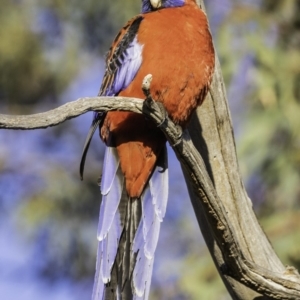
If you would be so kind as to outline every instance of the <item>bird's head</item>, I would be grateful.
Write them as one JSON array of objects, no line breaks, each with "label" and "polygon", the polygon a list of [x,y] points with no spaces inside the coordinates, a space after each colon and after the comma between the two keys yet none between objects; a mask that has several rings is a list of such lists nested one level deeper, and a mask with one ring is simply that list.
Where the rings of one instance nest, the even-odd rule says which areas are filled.
[{"label": "bird's head", "polygon": [[149,12],[162,8],[179,7],[184,5],[186,1],[187,0],[142,0],[142,13],[146,13]]}]

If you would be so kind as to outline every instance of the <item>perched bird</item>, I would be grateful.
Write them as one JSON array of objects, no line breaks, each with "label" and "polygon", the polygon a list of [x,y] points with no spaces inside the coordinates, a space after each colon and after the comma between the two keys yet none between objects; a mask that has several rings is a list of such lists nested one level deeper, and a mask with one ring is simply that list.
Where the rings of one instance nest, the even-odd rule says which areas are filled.
[{"label": "perched bird", "polygon": [[[148,299],[155,251],[157,245],[160,228],[166,209],[168,194],[168,174],[166,144],[166,139],[159,129],[142,115],[129,112],[109,112],[105,114],[99,112],[94,114],[94,119],[84,147],[80,170],[82,175],[86,153],[92,136],[96,128],[100,127],[100,136],[107,146],[104,161],[101,185],[102,198],[98,231],[98,251],[93,295],[93,299]],[[118,96],[144,98],[141,86],[143,78],[148,74],[152,74],[151,93],[154,99],[162,103],[173,121],[182,126],[186,126],[195,108],[202,103],[207,93],[214,68],[214,51],[206,15],[197,5],[195,0],[142,0],[142,12],[130,20],[120,31],[113,42],[106,59],[106,70],[98,96]]]}]

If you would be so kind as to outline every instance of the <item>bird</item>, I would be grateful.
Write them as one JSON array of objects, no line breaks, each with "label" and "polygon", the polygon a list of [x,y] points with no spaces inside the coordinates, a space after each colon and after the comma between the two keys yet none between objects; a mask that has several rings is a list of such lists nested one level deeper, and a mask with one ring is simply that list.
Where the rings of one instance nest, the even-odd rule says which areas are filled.
[{"label": "bird", "polygon": [[[92,300],[109,299],[135,300],[148,299],[149,295],[155,251],[157,246],[160,227],[166,212],[168,197],[168,169],[166,139],[161,130],[143,115],[125,111],[110,111],[108,112],[95,112],[92,124],[84,146],[80,167],[80,173],[82,178],[86,155],[94,132],[98,127],[100,137],[106,145],[101,182],[101,191],[102,197],[97,235],[98,243],[96,269]],[[119,96],[144,99],[144,95],[141,86],[144,76],[152,73],[151,94],[154,100],[161,103],[174,123],[184,128],[187,126],[193,112],[205,99],[211,82],[215,64],[214,48],[206,14],[193,0],[142,0],[141,13],[129,20],[116,36],[106,56],[106,68],[98,96]]]}]

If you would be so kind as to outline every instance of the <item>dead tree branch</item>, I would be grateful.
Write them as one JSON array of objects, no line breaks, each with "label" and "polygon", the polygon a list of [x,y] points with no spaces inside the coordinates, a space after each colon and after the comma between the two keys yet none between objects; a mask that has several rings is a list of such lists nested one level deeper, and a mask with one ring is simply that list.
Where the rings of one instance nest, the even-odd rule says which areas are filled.
[{"label": "dead tree branch", "polygon": [[150,93],[144,85],[145,94],[147,98],[144,103],[143,113],[147,115],[161,128],[175,152],[185,171],[187,181],[192,187],[197,199],[193,199],[200,204],[209,224],[214,237],[223,254],[224,264],[222,267],[222,272],[234,278],[239,282],[259,293],[272,299],[300,299],[300,278],[298,272],[289,266],[282,274],[273,272],[261,267],[254,262],[248,260],[235,232],[227,213],[227,209],[224,206],[214,187],[202,158],[194,146],[187,130],[183,132],[167,117],[161,105],[152,100]]},{"label": "dead tree branch", "polygon": [[94,111],[125,110],[140,113],[142,112],[142,99],[118,97],[91,97],[93,98],[84,97],[72,102],[67,103],[55,109],[42,113],[30,115],[25,115],[15,116],[0,114],[0,129],[18,129],[29,130],[45,128],[58,125],[65,121],[76,117],[90,111]]},{"label": "dead tree branch", "polygon": [[[68,119],[73,118],[91,110],[105,111],[110,110],[126,110],[138,113],[143,113],[159,126],[168,139],[183,167],[188,184],[192,188],[194,197],[192,201],[195,207],[195,203],[200,206],[209,225],[210,231],[222,253],[224,262],[219,271],[223,274],[252,289],[260,294],[272,299],[300,299],[300,281],[299,276],[293,268],[285,269],[281,272],[275,272],[271,269],[267,269],[261,266],[254,260],[249,258],[247,251],[239,239],[239,235],[228,215],[228,209],[224,204],[223,199],[219,196],[207,171],[203,160],[195,148],[187,131],[182,132],[168,117],[162,105],[152,100],[149,88],[151,80],[148,76],[144,82],[143,89],[146,96],[146,100],[115,97],[83,98],[47,112],[28,116],[14,116],[0,115],[0,128],[9,129],[35,129],[58,125]],[[257,235],[257,239],[262,238]]]}]

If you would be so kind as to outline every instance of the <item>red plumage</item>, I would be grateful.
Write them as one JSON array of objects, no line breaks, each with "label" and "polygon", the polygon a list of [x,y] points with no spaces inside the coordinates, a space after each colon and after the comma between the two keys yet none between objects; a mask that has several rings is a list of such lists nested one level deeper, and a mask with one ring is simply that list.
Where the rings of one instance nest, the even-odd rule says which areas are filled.
[{"label": "red plumage", "polygon": [[[92,134],[100,123],[100,136],[107,145],[101,187],[102,198],[98,231],[98,254],[93,295],[93,300],[104,299],[148,299],[155,251],[161,223],[165,214],[168,195],[168,182],[166,140],[161,131],[142,115],[129,112],[113,112],[107,113],[101,123],[99,113],[94,120],[85,145],[80,169],[82,174],[85,157]],[[143,9],[146,13],[136,16],[124,26],[113,42],[106,60],[107,65],[99,95],[116,95],[144,99],[141,85],[145,75],[152,74],[151,93],[154,100],[162,102],[173,122],[185,127],[196,107],[204,101],[211,81],[214,68],[215,55],[206,15],[197,5],[194,0],[171,0],[165,1],[143,0]],[[161,5],[159,9],[151,7]]]},{"label": "red plumage", "polygon": [[[202,103],[207,93],[214,69],[214,50],[205,13],[199,8],[195,2],[190,0],[183,7],[163,9],[150,13],[145,14],[138,31],[137,38],[140,44],[144,45],[142,53],[142,64],[134,79],[127,88],[118,94],[122,96],[144,98],[141,85],[143,79],[148,73],[152,74],[151,92],[154,99],[163,103],[171,119],[176,123],[185,126],[189,120],[194,109]],[[152,171],[159,153],[165,140],[159,130],[154,128],[144,117],[127,112],[108,112],[101,130],[101,135],[104,141],[107,140],[107,133],[109,132],[114,135],[121,162],[121,167],[125,176],[127,191],[130,197],[139,197]],[[116,42],[121,39],[121,34]]]}]

